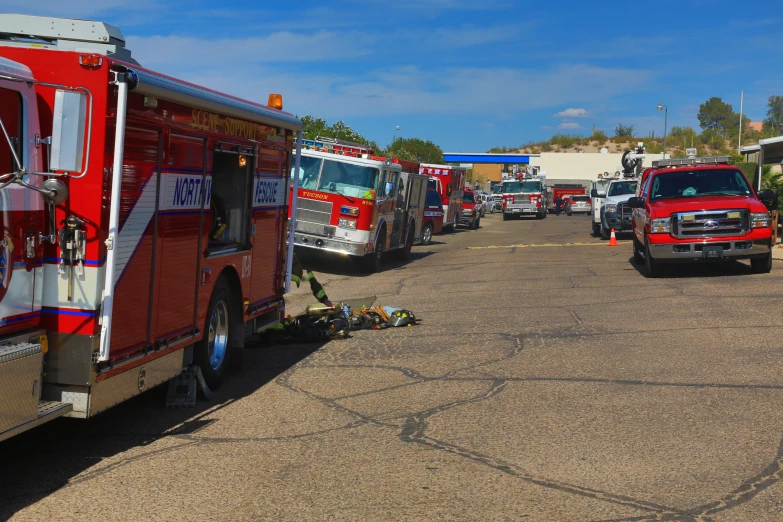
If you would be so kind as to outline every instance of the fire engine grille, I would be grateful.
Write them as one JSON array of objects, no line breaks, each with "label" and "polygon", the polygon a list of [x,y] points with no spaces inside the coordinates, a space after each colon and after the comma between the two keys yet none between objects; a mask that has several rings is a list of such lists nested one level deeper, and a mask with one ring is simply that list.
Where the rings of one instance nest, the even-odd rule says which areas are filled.
[{"label": "fire engine grille", "polygon": [[741,209],[739,210],[690,212],[674,214],[672,219],[673,228],[672,232],[674,236],[679,238],[700,237],[712,237],[736,235],[744,235],[749,229],[749,218],[747,210]]},{"label": "fire engine grille", "polygon": [[326,236],[330,237],[334,235],[335,231],[335,227],[330,225],[333,203],[326,201],[322,201],[298,197],[297,210],[296,231],[306,233]]},{"label": "fire engine grille", "polygon": [[518,204],[521,203],[529,203],[530,199],[528,195],[515,195],[514,198],[514,203]]}]

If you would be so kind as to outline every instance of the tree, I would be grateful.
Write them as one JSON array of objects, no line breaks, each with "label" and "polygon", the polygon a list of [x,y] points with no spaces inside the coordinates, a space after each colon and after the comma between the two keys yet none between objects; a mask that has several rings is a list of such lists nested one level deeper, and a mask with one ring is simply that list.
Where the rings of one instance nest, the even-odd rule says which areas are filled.
[{"label": "tree", "polygon": [[703,130],[715,130],[719,131],[721,135],[725,137],[726,133],[732,122],[734,114],[735,114],[731,105],[722,101],[720,97],[712,97],[706,102],[700,105],[700,109],[698,115],[700,126]]},{"label": "tree", "polygon": [[437,145],[430,141],[426,141],[419,138],[410,138],[396,137],[385,153],[386,155],[409,161],[418,161],[426,163],[430,163],[441,164],[445,163],[442,149]]},{"label": "tree", "polygon": [[633,137],[634,127],[632,126],[626,126],[620,123],[619,123],[615,130],[615,136],[622,137]]},{"label": "tree", "polygon": [[767,129],[778,133],[783,132],[783,96],[773,95],[769,97],[768,104],[767,118],[764,120],[764,124]]}]

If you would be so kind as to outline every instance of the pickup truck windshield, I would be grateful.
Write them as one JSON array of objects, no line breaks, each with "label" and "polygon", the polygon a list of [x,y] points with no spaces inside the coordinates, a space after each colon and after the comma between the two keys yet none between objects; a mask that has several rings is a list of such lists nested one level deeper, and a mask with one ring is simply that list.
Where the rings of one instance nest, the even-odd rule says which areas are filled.
[{"label": "pickup truck windshield", "polygon": [[633,194],[636,192],[638,183],[637,181],[627,181],[625,182],[612,183],[609,188],[608,196],[617,196]]},{"label": "pickup truck windshield", "polygon": [[524,181],[520,182],[509,182],[503,183],[502,193],[532,193],[541,192],[542,190],[540,181]]},{"label": "pickup truck windshield", "polygon": [[740,171],[732,169],[709,169],[707,170],[667,172],[659,172],[653,178],[650,192],[652,201],[666,199],[713,196],[749,196],[753,194],[744,176]]},{"label": "pickup truck windshield", "polygon": [[463,197],[463,201],[469,203],[473,203],[475,202],[474,198],[473,193],[469,192],[464,192]]}]

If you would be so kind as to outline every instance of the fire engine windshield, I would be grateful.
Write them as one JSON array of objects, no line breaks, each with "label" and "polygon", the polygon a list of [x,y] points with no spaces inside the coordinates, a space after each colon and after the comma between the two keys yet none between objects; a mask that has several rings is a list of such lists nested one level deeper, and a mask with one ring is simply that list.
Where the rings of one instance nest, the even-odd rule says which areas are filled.
[{"label": "fire engine windshield", "polygon": [[337,161],[306,156],[303,155],[300,162],[299,179],[301,188],[313,190],[319,190],[337,193],[350,197],[368,197],[373,190],[377,190],[379,175],[378,169]]},{"label": "fire engine windshield", "polygon": [[627,181],[625,182],[620,182],[611,184],[608,192],[608,196],[619,196],[624,195],[635,194],[637,187],[638,181]]},{"label": "fire engine windshield", "polygon": [[503,183],[502,193],[532,193],[541,192],[542,186],[540,181],[524,181],[520,182],[509,182]]},{"label": "fire engine windshield", "polygon": [[665,172],[660,172],[653,177],[651,189],[651,200],[670,199],[688,197],[721,196],[751,196],[752,192],[744,176],[740,171],[732,169],[707,169],[709,170]]},{"label": "fire engine windshield", "polygon": [[375,168],[357,165],[337,161],[325,160],[318,183],[316,190],[321,190],[340,193],[347,196],[356,197],[365,197],[369,191],[376,190],[379,177],[379,170]]}]

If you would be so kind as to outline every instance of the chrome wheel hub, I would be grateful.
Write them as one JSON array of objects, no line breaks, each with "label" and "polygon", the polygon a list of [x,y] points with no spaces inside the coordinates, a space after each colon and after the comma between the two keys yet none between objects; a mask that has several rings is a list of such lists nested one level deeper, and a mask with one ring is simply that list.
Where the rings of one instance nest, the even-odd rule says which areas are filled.
[{"label": "chrome wheel hub", "polygon": [[210,365],[213,370],[218,370],[222,366],[227,352],[229,327],[228,318],[228,309],[225,301],[218,301],[215,306],[209,321],[207,336],[208,344],[208,356]]}]

